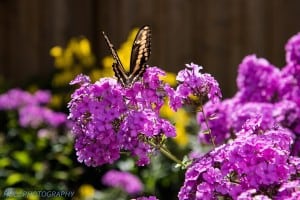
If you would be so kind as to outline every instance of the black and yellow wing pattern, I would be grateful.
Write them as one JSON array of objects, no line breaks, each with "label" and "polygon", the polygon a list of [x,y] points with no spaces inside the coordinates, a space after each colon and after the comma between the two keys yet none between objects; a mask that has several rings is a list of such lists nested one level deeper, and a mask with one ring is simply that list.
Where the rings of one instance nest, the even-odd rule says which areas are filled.
[{"label": "black and yellow wing pattern", "polygon": [[114,62],[112,66],[116,77],[117,77],[118,82],[120,82],[124,87],[128,87],[130,86],[142,76],[146,69],[146,63],[148,60],[151,53],[151,31],[149,26],[143,26],[138,32],[133,43],[131,54],[130,65],[130,71],[126,72],[113,45],[112,44],[109,40],[108,36],[103,32],[103,34],[107,44],[109,47],[114,60]]}]

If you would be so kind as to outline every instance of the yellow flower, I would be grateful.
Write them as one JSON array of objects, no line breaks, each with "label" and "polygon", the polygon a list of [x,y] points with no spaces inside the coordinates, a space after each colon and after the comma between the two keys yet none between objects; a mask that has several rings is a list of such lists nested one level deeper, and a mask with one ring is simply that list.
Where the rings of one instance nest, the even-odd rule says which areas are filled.
[{"label": "yellow flower", "polygon": [[94,66],[95,60],[93,54],[91,53],[91,49],[89,41],[86,38],[82,37],[80,38],[72,38],[69,42],[66,48],[64,50],[62,47],[58,46],[53,47],[50,51],[50,55],[54,56],[54,61],[55,67],[59,70],[54,76],[52,80],[52,84],[57,87],[63,87],[69,84],[69,82],[73,79],[75,75],[83,72],[83,68],[90,68]]},{"label": "yellow flower", "polygon": [[80,50],[79,53],[80,54],[83,56],[89,56],[91,53],[91,48],[89,40],[86,38],[81,38],[83,39],[79,40],[79,46],[78,46]]},{"label": "yellow flower", "polygon": [[[90,77],[92,82],[94,82],[98,80],[102,77],[105,76],[105,71],[107,70],[101,69],[94,69],[90,72],[89,77]],[[111,75],[106,75],[109,76]]]},{"label": "yellow flower", "polygon": [[74,78],[74,74],[79,74],[81,73],[80,69],[76,68],[72,71],[63,71],[59,73],[58,73],[54,76],[52,80],[52,84],[55,86],[68,86],[69,82]]},{"label": "yellow flower", "polygon": [[63,101],[62,97],[63,98],[61,95],[53,94],[51,100],[50,105],[54,108],[59,108],[60,104],[61,105]]},{"label": "yellow flower", "polygon": [[55,46],[51,48],[50,51],[50,55],[56,58],[57,57],[61,56],[63,52],[63,49],[59,46]]},{"label": "yellow flower", "polygon": [[91,47],[90,43],[88,39],[84,37],[79,37],[81,38],[71,38],[66,47],[67,48],[63,48],[60,46],[54,46],[54,47],[50,49],[50,54],[54,59],[54,64],[57,69],[68,70],[78,66],[79,65],[75,66],[75,64],[80,64],[79,67],[82,68],[90,68],[94,66],[95,64],[95,58],[92,52],[91,51]]},{"label": "yellow flower", "polygon": [[95,193],[95,189],[92,185],[86,184],[82,184],[84,185],[81,185],[79,189],[79,193],[80,197],[84,198],[82,199],[86,198],[93,197]]},{"label": "yellow flower", "polygon": [[112,56],[107,56],[102,59],[102,64],[104,67],[104,69],[110,69],[113,74],[112,65],[113,61],[114,63]]},{"label": "yellow flower", "polygon": [[169,107],[167,102],[165,102],[165,104],[161,107],[160,112],[161,116],[167,118],[171,118],[172,116],[175,112]]},{"label": "yellow flower", "polygon": [[175,86],[177,82],[176,81],[176,74],[171,72],[166,72],[166,76],[164,76],[160,77],[160,81],[161,80],[171,85],[171,86]]},{"label": "yellow flower", "polygon": [[186,147],[186,145],[187,145],[189,141],[188,136],[185,129],[185,126],[181,125],[180,124],[180,123],[176,124],[175,123],[176,136],[174,139],[175,142],[182,148]]},{"label": "yellow flower", "polygon": [[166,118],[172,121],[175,125],[176,134],[177,134],[174,140],[180,147],[184,148],[188,143],[188,138],[187,134],[185,130],[186,126],[190,123],[190,119],[188,114],[185,110],[181,108],[176,111],[178,112],[173,111],[168,105],[166,102],[162,107],[160,111],[161,116]]},{"label": "yellow flower", "polygon": [[176,111],[173,118],[174,118],[176,132],[177,134],[175,138],[174,139],[177,144],[181,147],[183,148],[184,147],[188,144],[188,137],[185,129],[189,122],[189,117],[187,113],[184,109],[180,108],[182,109],[178,109],[177,113]]}]

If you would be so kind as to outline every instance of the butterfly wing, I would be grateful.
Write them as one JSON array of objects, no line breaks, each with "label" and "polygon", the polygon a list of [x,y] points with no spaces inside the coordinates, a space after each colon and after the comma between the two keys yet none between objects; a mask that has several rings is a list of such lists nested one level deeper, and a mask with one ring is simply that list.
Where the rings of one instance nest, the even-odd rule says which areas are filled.
[{"label": "butterfly wing", "polygon": [[112,66],[114,72],[116,77],[117,77],[118,82],[121,83],[122,86],[124,87],[128,85],[128,81],[129,79],[123,67],[118,64],[119,63],[114,62]]},{"label": "butterfly wing", "polygon": [[146,68],[145,64],[148,60],[151,52],[151,31],[149,26],[144,26],[139,30],[133,43],[131,54],[130,67],[130,72],[128,73],[127,74],[122,64],[114,47],[107,36],[104,32],[102,32],[106,42],[110,49],[115,62],[114,62],[112,66],[115,73],[115,75],[120,83],[124,86],[129,86],[141,77],[144,72]]},{"label": "butterfly wing", "polygon": [[102,32],[104,37],[107,44],[110,49],[112,55],[115,62],[113,63],[112,67],[115,74],[115,75],[120,83],[124,86],[127,84],[128,80],[129,79],[125,70],[113,45],[110,41],[107,35],[103,32]]},{"label": "butterfly wing", "polygon": [[136,81],[144,72],[146,68],[146,62],[148,61],[151,51],[151,31],[149,26],[143,26],[139,31],[136,36],[135,40],[134,40],[131,53],[130,68],[129,82],[132,83]]}]

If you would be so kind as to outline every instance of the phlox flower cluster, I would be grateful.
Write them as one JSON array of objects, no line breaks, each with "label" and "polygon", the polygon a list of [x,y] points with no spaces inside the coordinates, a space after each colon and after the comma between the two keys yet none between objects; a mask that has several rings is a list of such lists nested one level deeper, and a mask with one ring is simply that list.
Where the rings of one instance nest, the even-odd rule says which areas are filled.
[{"label": "phlox flower cluster", "polygon": [[106,172],[102,178],[102,180],[101,180],[103,184],[112,187],[119,188],[131,195],[136,194],[137,194],[143,191],[143,185],[139,178],[132,174],[128,172],[124,172],[115,170],[111,170],[107,172]]},{"label": "phlox flower cluster", "polygon": [[[208,119],[207,124],[202,112],[198,114],[197,119],[201,129],[210,129],[216,144],[224,144],[197,160],[187,170],[185,182],[179,194],[179,199],[218,199],[218,197],[226,197],[233,199],[300,199],[299,187],[300,161],[299,157],[300,153],[300,53],[300,33],[291,38],[286,45],[286,65],[280,70],[262,58],[258,58],[254,55],[246,56],[239,66],[237,79],[238,91],[232,98],[224,100],[218,103],[208,102],[202,107]],[[199,141],[203,143],[210,143],[210,135],[204,135],[200,132]]]},{"label": "phlox flower cluster", "polygon": [[201,98],[207,97],[214,103],[219,101],[222,96],[221,93],[218,82],[209,74],[207,73],[203,73],[203,74],[199,71],[203,68],[193,63],[186,65],[186,69],[180,71],[177,76],[176,79],[180,84],[178,86],[176,91],[181,98],[181,99],[185,101],[189,100],[190,95],[191,96],[195,96]]},{"label": "phlox flower cluster", "polygon": [[[103,78],[92,84],[88,77],[83,75],[77,76],[70,84],[80,84],[80,87],[72,94],[69,106],[70,113],[69,118],[72,123],[72,131],[75,137],[75,147],[79,161],[84,163],[89,166],[98,166],[108,163],[112,163],[119,159],[121,151],[125,151],[138,158],[137,165],[144,165],[149,164],[151,155],[165,138],[176,136],[174,125],[159,116],[159,112],[166,99],[169,99],[170,107],[175,110],[183,105],[184,100],[188,94],[181,89],[176,91],[169,85],[160,80],[160,76],[165,75],[165,72],[156,67],[148,67],[143,76],[141,81],[137,81],[128,87],[122,87],[115,79],[109,78]],[[192,63],[192,70],[178,73],[180,73],[181,88],[184,88],[185,83],[191,78],[196,82],[197,78],[201,80],[197,85],[200,93],[196,95],[208,95],[210,99],[216,99],[214,90],[219,92],[218,85],[212,77],[204,78],[200,72],[195,72],[201,68]],[[201,84],[204,84],[200,91]],[[187,76],[183,76],[186,72]]]},{"label": "phlox flower cluster", "polygon": [[[204,110],[207,114],[208,118],[214,118],[207,123],[211,130],[212,135],[217,138],[216,143],[221,144],[236,135],[242,127],[246,120],[257,115],[262,116],[262,129],[267,130],[277,126],[289,129],[294,134],[294,148],[300,149],[295,145],[299,143],[300,133],[300,65],[299,60],[300,38],[300,33],[291,38],[286,45],[286,57],[287,65],[280,70],[268,62],[266,59],[258,58],[254,55],[246,56],[239,66],[237,79],[238,91],[233,97],[216,104],[209,102],[204,106]],[[198,121],[201,127],[206,127],[205,119],[200,112],[198,115]],[[200,141],[206,143],[210,141],[208,135],[199,135]],[[300,153],[298,150],[295,155]]]},{"label": "phlox flower cluster", "polygon": [[150,68],[144,73],[143,82],[136,82],[130,87],[122,87],[115,79],[109,78],[103,78],[93,84],[89,81],[88,77],[81,75],[75,79],[72,83],[81,83],[81,87],[72,94],[72,99],[69,104],[70,112],[69,118],[73,123],[73,132],[75,136],[75,148],[77,152],[78,160],[89,166],[98,166],[107,163],[112,163],[119,159],[121,151],[128,151],[134,156],[138,156],[138,165],[144,165],[149,163],[149,155],[154,149],[146,141],[154,137],[175,137],[174,127],[167,121],[159,117],[159,110],[162,105],[167,94],[164,89],[165,85],[163,85],[158,76],[163,72],[157,68]]},{"label": "phlox flower cluster", "polygon": [[300,33],[298,33],[290,38],[285,46],[286,54],[286,62],[289,64],[295,65],[299,65],[300,63]]},{"label": "phlox flower cluster", "polygon": [[[290,146],[293,141],[289,131],[285,129],[281,129],[271,130],[261,133],[261,121],[258,117],[256,120],[250,120],[240,131],[240,137],[231,142],[222,145],[195,161],[188,169],[186,173],[184,185],[182,186],[178,196],[180,200],[201,199],[201,200],[210,199],[217,199],[222,197],[226,197],[230,199],[242,199],[246,196],[257,199],[265,199],[258,196],[263,196],[267,199],[283,199],[282,196],[290,197],[295,194],[296,196],[299,180],[292,184],[288,181],[295,178],[300,169],[300,158],[290,156]],[[299,190],[297,198],[300,197]],[[249,191],[252,191],[250,196]]]},{"label": "phlox flower cluster", "polygon": [[279,69],[269,63],[266,59],[262,58],[258,58],[254,55],[250,55],[245,57],[241,64],[240,64],[238,69],[237,84],[239,92],[239,99],[240,103],[249,102],[272,102],[276,101],[276,94],[278,94],[279,82],[280,73]]},{"label": "phlox flower cluster", "polygon": [[67,117],[64,113],[54,111],[45,106],[49,102],[51,98],[51,94],[47,91],[39,90],[32,94],[26,91],[19,89],[12,89],[7,92],[0,95],[0,110],[9,111],[17,110],[19,115],[19,124],[23,127],[37,128],[42,126],[46,126],[57,127],[65,123],[66,123]]}]

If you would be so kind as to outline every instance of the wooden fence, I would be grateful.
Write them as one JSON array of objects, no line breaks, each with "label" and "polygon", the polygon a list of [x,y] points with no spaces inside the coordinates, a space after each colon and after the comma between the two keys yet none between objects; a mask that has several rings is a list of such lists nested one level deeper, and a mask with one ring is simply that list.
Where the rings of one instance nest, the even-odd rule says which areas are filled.
[{"label": "wooden fence", "polygon": [[153,35],[152,40],[153,45],[151,58],[149,64],[159,66],[167,70],[176,72],[183,67],[185,63],[194,62],[204,66],[205,71],[211,73],[220,83],[226,97],[230,96],[235,92],[236,86],[235,82],[237,67],[244,56],[255,53],[260,57],[264,57],[280,68],[285,64],[284,45],[288,38],[300,30],[300,0],[294,0],[147,0],[16,0],[0,0],[0,74],[15,86],[21,85],[23,81],[33,76],[47,77],[53,70],[53,61],[49,54],[49,49],[55,45],[65,45],[71,37],[83,35],[90,39],[97,57],[101,58],[109,53],[105,43],[100,34],[100,30],[106,30],[116,46],[124,41],[132,28],[146,24],[151,26]]}]

